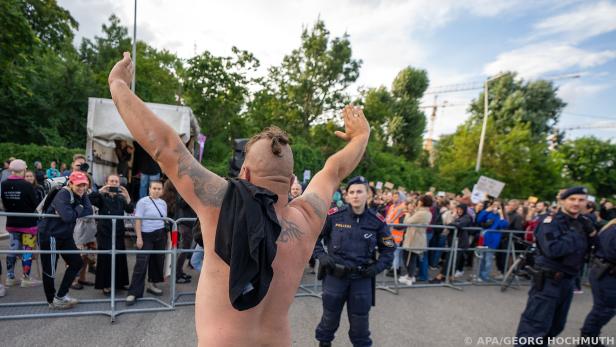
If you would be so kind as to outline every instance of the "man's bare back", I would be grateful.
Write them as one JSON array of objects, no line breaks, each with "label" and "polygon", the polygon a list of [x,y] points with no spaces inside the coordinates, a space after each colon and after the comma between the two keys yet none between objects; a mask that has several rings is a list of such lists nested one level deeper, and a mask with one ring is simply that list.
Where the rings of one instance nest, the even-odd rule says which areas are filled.
[{"label": "man's bare back", "polygon": [[266,134],[250,142],[240,177],[255,185],[268,189],[279,196],[275,209],[281,229],[277,242],[277,253],[272,265],[274,274],[267,294],[259,304],[245,311],[239,311],[232,307],[229,295],[229,267],[215,252],[214,245],[221,204],[228,185],[227,181],[204,168],[190,154],[174,131],[151,112],[129,89],[133,69],[129,54],[124,52],[124,58],[116,64],[110,73],[108,82],[113,99],[120,114],[137,142],[156,160],[182,196],[196,212],[201,222],[204,244],[205,260],[198,286],[195,314],[199,346],[291,346],[291,334],[288,321],[288,312],[300,283],[305,265],[309,259],[326,217],[326,213],[334,191],[343,179],[352,172],[362,158],[369,137],[370,129],[361,109],[348,106],[343,110],[345,132],[336,132],[337,136],[348,142],[344,148],[329,158],[321,171],[317,173],[301,197],[287,204],[287,194],[293,182],[293,164],[291,148],[287,145],[277,146],[278,142]]}]

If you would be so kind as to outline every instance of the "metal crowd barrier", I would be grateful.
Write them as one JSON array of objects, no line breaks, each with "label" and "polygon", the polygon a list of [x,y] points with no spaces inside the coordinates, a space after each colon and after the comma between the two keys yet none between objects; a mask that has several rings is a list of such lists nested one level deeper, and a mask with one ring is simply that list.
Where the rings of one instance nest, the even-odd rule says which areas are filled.
[{"label": "metal crowd barrier", "polygon": [[[116,316],[125,313],[166,311],[174,310],[176,263],[176,249],[164,250],[116,250],[116,220],[162,220],[173,224],[173,230],[177,230],[177,224],[173,219],[166,217],[103,216],[99,215],[93,215],[82,218],[101,220],[107,219],[112,221],[112,245],[111,250],[42,250],[38,249],[28,250],[0,250],[0,254],[99,254],[111,254],[111,291],[109,299],[93,299],[79,300],[81,304],[95,304],[96,310],[79,309],[85,305],[79,305],[69,311],[53,311],[45,312],[39,309],[37,313],[8,314],[0,316],[0,320],[13,319],[58,317],[63,316],[96,315],[100,314],[109,316],[113,323]],[[116,299],[115,276],[116,254],[172,254],[170,282],[170,303],[166,302],[157,298],[149,297],[138,298],[137,303],[148,303],[144,307],[123,308],[118,309],[117,302],[125,302],[125,299]],[[54,214],[18,213],[0,212],[0,216],[8,216],[38,218],[60,218]],[[37,301],[33,302],[7,303],[0,303],[0,308],[5,308],[31,306],[48,306],[48,301]],[[109,309],[104,309],[100,304],[109,304]]]},{"label": "metal crowd barrier", "polygon": [[[109,299],[92,299],[80,300],[80,305],[68,311],[48,311],[40,310],[36,313],[9,314],[0,316],[0,320],[31,318],[43,318],[65,316],[92,315],[102,314],[110,317],[112,323],[119,314],[130,313],[169,311],[174,310],[178,306],[195,305],[195,291],[187,291],[177,292],[175,280],[177,259],[178,253],[193,253],[199,250],[178,248],[177,244],[173,244],[171,249],[163,250],[116,250],[116,226],[117,220],[161,220],[173,224],[172,233],[178,233],[178,223],[198,220],[194,218],[182,218],[175,220],[165,217],[104,216],[92,215],[84,218],[99,220],[112,220],[112,237],[111,250],[69,250],[56,251],[35,249],[31,250],[0,250],[0,254],[107,254],[111,255],[111,291]],[[169,303],[155,297],[143,297],[138,299],[134,307],[118,307],[118,303],[123,303],[126,299],[117,299],[115,284],[116,265],[116,254],[172,254],[171,273],[169,277]],[[505,274],[509,268],[509,260],[511,256],[515,257],[522,250],[515,250],[511,236],[506,249],[490,249],[482,247],[459,249],[457,230],[455,226],[420,224],[389,224],[390,227],[416,227],[449,230],[453,230],[452,241],[449,247],[399,248],[406,251],[423,250],[423,256],[427,257],[429,251],[438,251],[449,252],[444,275],[445,279],[440,283],[417,283],[408,285],[400,284],[398,270],[394,266],[394,275],[392,280],[382,279],[386,275],[381,275],[377,279],[377,288],[398,295],[401,288],[446,287],[462,291],[462,286],[475,285],[501,285],[497,282],[489,283],[479,283],[475,280],[467,281],[453,279],[458,252],[474,252],[478,259],[486,252],[506,252]],[[307,296],[321,298],[321,283],[317,280],[318,272],[317,262],[317,272],[310,283],[303,280],[298,289],[296,297],[303,297]],[[0,212],[0,216],[10,216],[40,218],[60,218],[54,214],[20,213]],[[35,306],[48,306],[47,301],[34,301],[36,302],[0,303],[0,308]],[[489,231],[512,234],[526,233],[524,231],[502,230],[483,230],[483,234]],[[88,304],[93,304],[97,309],[82,308]],[[476,275],[480,268],[474,263],[472,267],[476,267]],[[464,228],[468,230],[482,230],[479,228]]]}]

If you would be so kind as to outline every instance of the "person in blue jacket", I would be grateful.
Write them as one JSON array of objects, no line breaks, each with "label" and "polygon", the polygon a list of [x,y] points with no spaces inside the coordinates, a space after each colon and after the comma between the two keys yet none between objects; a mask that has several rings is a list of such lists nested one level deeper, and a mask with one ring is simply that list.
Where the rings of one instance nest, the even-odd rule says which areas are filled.
[{"label": "person in blue jacket", "polygon": [[[322,295],[323,309],[322,319],[316,329],[316,339],[320,342],[320,346],[330,346],[339,325],[342,310],[346,302],[350,326],[349,337],[354,346],[371,346],[369,326],[369,308],[374,304],[375,276],[392,265],[394,251],[396,247],[387,225],[381,215],[367,208],[368,192],[368,182],[362,175],[348,181],[347,196],[348,207],[338,209],[334,208],[329,211],[324,227],[315,247],[314,255],[319,261],[319,278],[323,278],[323,291]],[[378,260],[376,256],[377,247],[379,254]],[[323,243],[328,247],[326,252]]]},{"label": "person in blue jacket", "polygon": [[[77,218],[88,216],[93,214],[92,206],[86,193],[89,183],[89,179],[85,173],[75,170],[69,177],[68,185],[60,189],[55,195],[49,206],[44,209],[43,213],[59,215],[59,218],[45,218],[39,223],[38,228],[40,244],[40,249],[57,251],[68,250],[77,250],[74,240],[73,234]],[[76,305],[78,301],[68,295],[69,287],[83,265],[83,261],[78,253],[69,254],[60,254],[68,266],[65,272],[57,293],[54,284],[56,273],[58,254],[41,254],[41,260],[43,271],[43,285],[47,301],[51,309],[67,309]]]},{"label": "person in blue jacket", "polygon": [[606,325],[616,314],[616,219],[613,219],[599,232],[595,240],[595,257],[590,272],[590,282],[592,287],[593,303],[592,309],[585,319],[584,324],[581,330],[581,337],[588,339],[578,347],[604,346],[599,338],[602,327]]},{"label": "person in blue jacket", "polygon": [[530,288],[526,307],[520,319],[516,335],[517,341],[516,346],[539,345],[547,345],[549,339],[558,336],[564,329],[568,313],[573,297],[575,277],[579,274],[589,249],[589,239],[595,231],[592,222],[582,214],[582,210],[587,201],[587,190],[583,187],[573,187],[562,192],[559,197],[561,208],[554,216],[549,215],[543,218],[534,232],[538,253],[535,258],[535,265],[528,270],[533,274],[533,281]]},{"label": "person in blue jacket", "polygon": [[[498,249],[502,235],[498,230],[506,229],[508,227],[509,223],[502,207],[501,202],[497,200],[492,203],[489,207],[481,211],[477,216],[476,223],[484,229],[483,240],[484,238],[484,245],[489,249],[494,250]],[[483,252],[480,264],[480,269],[478,282],[491,281],[491,274],[495,253],[489,250]]]}]

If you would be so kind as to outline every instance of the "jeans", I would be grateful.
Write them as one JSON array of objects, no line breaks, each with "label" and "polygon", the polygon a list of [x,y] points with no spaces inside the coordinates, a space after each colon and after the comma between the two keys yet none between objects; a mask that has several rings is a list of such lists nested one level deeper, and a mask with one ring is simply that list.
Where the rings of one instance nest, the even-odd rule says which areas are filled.
[{"label": "jeans", "polygon": [[[83,262],[79,254],[59,254],[68,266],[65,272],[60,286],[57,292],[55,290],[55,282],[57,264],[58,258],[58,254],[40,254],[43,272],[43,285],[46,298],[48,303],[52,303],[54,296],[63,297],[68,293],[69,287],[77,275],[79,271],[83,266]],[[78,250],[72,237],[68,239],[57,239],[53,237],[41,239],[40,244],[40,250]]]},{"label": "jeans", "polygon": [[139,198],[142,198],[148,195],[148,191],[150,182],[160,180],[160,173],[153,175],[149,175],[141,173],[140,182]]},{"label": "jeans", "polygon": [[393,268],[398,269],[400,269],[400,264],[403,263],[402,256],[402,249],[400,248],[396,248],[394,252]]},{"label": "jeans", "polygon": [[[433,267],[438,267],[438,266],[442,252],[441,250],[435,250],[429,252],[429,265]],[[433,241],[433,247],[445,247],[446,243],[447,236],[446,236],[441,233],[438,234],[438,239]]]},{"label": "jeans", "polygon": [[481,259],[479,277],[482,280],[487,281],[489,280],[491,276],[490,276],[492,269],[494,259],[494,255],[495,256],[493,251],[489,251],[489,248],[486,248],[486,250],[483,254],[482,258]]},{"label": "jeans", "polygon": [[[428,251],[424,251],[423,255],[420,260],[420,265],[419,267],[420,269],[418,277],[418,280],[425,281],[427,281],[429,273],[428,272],[428,256],[429,252]],[[429,245],[431,240],[433,236],[433,233],[426,233],[427,243]]]},{"label": "jeans", "polygon": [[199,250],[194,252],[193,252],[191,257],[190,262],[194,269],[200,272],[202,267],[204,256],[203,248],[199,245],[195,246],[195,250]]}]

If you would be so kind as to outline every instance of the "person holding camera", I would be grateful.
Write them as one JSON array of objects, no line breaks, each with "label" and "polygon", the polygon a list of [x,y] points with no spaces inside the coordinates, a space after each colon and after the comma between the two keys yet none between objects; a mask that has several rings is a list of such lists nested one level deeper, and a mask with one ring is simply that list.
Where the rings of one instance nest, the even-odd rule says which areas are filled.
[{"label": "person holding camera", "polygon": [[[350,207],[330,210],[320,237],[316,244],[314,255],[319,261],[319,277],[323,279],[323,315],[315,333],[320,346],[330,346],[339,325],[342,310],[346,302],[350,326],[349,337],[354,346],[372,346],[369,328],[369,310],[374,303],[375,287],[375,276],[392,265],[396,245],[383,216],[367,208],[368,192],[368,182],[363,176],[358,176],[348,181],[347,200]],[[327,253],[324,248],[323,241],[327,247]],[[377,260],[376,253],[377,247],[379,255]]]},{"label": "person holding camera", "polygon": [[[136,299],[142,297],[145,285],[146,272],[148,276],[148,282],[147,291],[152,294],[159,296],[163,294],[163,290],[156,285],[164,281],[164,254],[146,254],[138,254],[134,268],[131,282],[126,300],[126,305],[131,305],[135,303]],[[164,250],[168,242],[170,242],[170,233],[165,227],[165,221],[161,220],[143,219],[136,219],[134,227],[137,239],[136,242],[136,248],[143,250]],[[163,191],[163,185],[161,181],[151,181],[149,188],[149,195],[140,199],[137,203],[135,211],[135,217],[158,217],[162,218],[167,216],[167,203],[161,198]]]},{"label": "person holding camera", "polygon": [[[89,197],[93,205],[99,209],[99,215],[123,216],[124,212],[131,213],[134,211],[134,207],[131,203],[130,197],[126,188],[120,185],[120,178],[117,174],[112,174],[107,177],[105,185],[96,192],[92,192]],[[97,254],[97,269],[95,279],[95,289],[101,289],[104,295],[110,295],[111,291],[111,267],[112,260],[110,254]],[[98,220],[96,238],[98,249],[103,250],[111,250],[114,241],[112,237],[112,220],[108,219]],[[115,289],[124,289],[129,283],[128,267],[126,254],[115,254]],[[116,219],[116,225],[115,246],[116,250],[126,250],[124,241],[125,231],[124,219]]]}]

